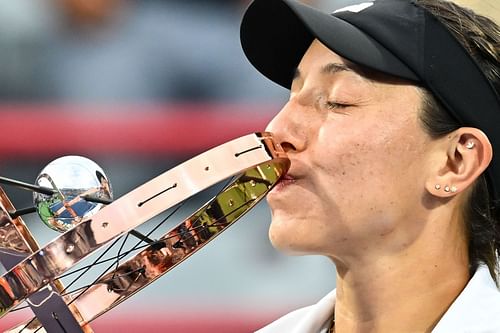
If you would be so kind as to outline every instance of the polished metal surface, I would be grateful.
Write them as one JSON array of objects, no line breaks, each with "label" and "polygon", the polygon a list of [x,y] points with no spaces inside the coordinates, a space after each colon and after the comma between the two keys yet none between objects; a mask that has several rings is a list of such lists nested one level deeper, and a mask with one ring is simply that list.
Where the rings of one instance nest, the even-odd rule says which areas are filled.
[{"label": "polished metal surface", "polygon": [[[82,318],[81,324],[88,323],[100,316],[159,278],[219,235],[262,199],[268,191],[286,171],[288,167],[286,160],[267,162],[249,170],[222,191],[212,200],[166,234],[157,241],[103,276],[91,287],[83,293],[74,293],[71,297],[72,301],[80,311]],[[24,333],[34,332],[40,327],[34,322]],[[8,332],[19,332],[22,324]]]},{"label": "polished metal surface", "polygon": [[38,245],[31,233],[30,233],[23,220],[20,218],[11,219],[7,211],[14,211],[14,207],[1,187],[0,188],[0,249],[2,261],[3,263],[3,253],[16,257],[26,257],[34,251],[38,249]]},{"label": "polished metal surface", "polygon": [[[41,171],[36,180],[36,185],[48,188],[55,190],[55,194],[49,195],[34,192],[33,195],[34,204],[41,220],[52,229],[61,232],[66,232],[84,219],[88,218],[97,212],[102,208],[103,204],[95,201],[111,201],[113,197],[111,185],[108,178],[100,166],[91,160],[87,158],[79,156],[64,156],[51,162]],[[89,198],[95,200],[87,200]]]},{"label": "polished metal surface", "polygon": [[19,232],[3,205],[0,202],[0,261],[4,267],[9,268],[14,266],[26,257],[33,252],[29,247],[26,241]]},{"label": "polished metal surface", "polygon": [[[34,313],[38,318],[37,322],[39,327],[43,324],[44,329],[52,333],[81,332],[92,333],[90,326],[84,324],[80,327],[82,320],[76,305],[73,304],[68,307],[68,298],[65,299],[58,293],[65,288],[60,282],[56,280],[29,297],[27,302]],[[8,212],[14,210],[14,208],[4,191],[0,187],[0,263],[4,268],[9,269],[13,267],[39,247],[24,222],[20,217],[12,219]]]},{"label": "polished metal surface", "polygon": [[281,147],[276,145],[268,133],[257,133],[242,137],[210,150],[168,171],[139,187],[98,212],[91,219],[85,220],[30,256],[0,278],[0,316],[4,315],[27,297],[58,277],[83,258],[112,239],[129,231],[138,225],[195,194],[225,179],[238,174],[243,174],[212,201],[163,237],[159,242],[153,244],[128,261],[120,265],[116,271],[111,272],[79,298],[73,295],[74,303],[78,308],[82,317],[82,324],[88,322],[111,308],[156,279],[196,251],[238,218],[264,196],[267,192],[288,169],[289,162]]}]

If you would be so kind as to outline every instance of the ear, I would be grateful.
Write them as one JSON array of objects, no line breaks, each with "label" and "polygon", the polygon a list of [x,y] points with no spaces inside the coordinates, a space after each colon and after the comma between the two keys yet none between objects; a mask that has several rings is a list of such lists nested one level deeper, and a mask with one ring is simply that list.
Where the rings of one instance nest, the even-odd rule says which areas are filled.
[{"label": "ear", "polygon": [[438,197],[452,197],[468,188],[483,172],[488,166],[492,158],[492,147],[490,142],[486,135],[480,130],[476,128],[466,127],[462,127],[451,133],[442,140],[445,140],[442,151],[443,156],[437,160],[442,161],[442,165],[437,166],[436,172],[430,177],[426,183],[426,188],[428,192]]}]

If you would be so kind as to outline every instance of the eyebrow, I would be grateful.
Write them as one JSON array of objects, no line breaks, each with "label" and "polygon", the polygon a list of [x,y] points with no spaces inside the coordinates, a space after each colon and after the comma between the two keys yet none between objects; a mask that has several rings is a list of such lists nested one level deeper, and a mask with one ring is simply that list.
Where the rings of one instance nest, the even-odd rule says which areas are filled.
[{"label": "eyebrow", "polygon": [[[356,74],[356,70],[349,66],[343,63],[328,63],[321,68],[321,73],[326,74],[333,74],[341,72],[355,72]],[[292,79],[293,80],[297,79],[301,77],[301,73],[297,66],[294,71]]]},{"label": "eyebrow", "polygon": [[321,72],[325,74],[332,74],[345,71],[353,71],[353,69],[345,64],[339,63],[330,63],[328,64],[327,64],[321,68]]}]

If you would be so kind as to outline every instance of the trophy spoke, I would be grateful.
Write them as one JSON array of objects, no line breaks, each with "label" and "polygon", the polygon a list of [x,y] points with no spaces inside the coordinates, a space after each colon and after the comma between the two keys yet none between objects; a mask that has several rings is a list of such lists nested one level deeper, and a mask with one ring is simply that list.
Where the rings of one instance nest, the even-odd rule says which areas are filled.
[{"label": "trophy spoke", "polygon": [[[118,272],[120,260],[124,258],[129,254],[133,252],[149,246],[159,249],[163,248],[163,241],[148,241],[146,245],[140,246],[143,242],[143,238],[149,239],[148,237],[166,222],[175,214],[179,211],[180,208],[188,202],[189,199],[180,204],[169,214],[158,223],[145,235],[139,234],[142,236],[140,241],[124,253],[121,252],[126,242],[128,235],[128,233],[121,245],[117,255],[110,259],[116,259],[115,263],[111,264],[94,282],[86,286],[72,292],[69,292],[65,295],[74,293],[77,291],[84,290],[71,300],[70,304],[74,302],[90,288],[100,281],[101,277],[113,266],[116,266],[110,281],[116,278],[116,273]],[[220,195],[228,186],[229,184],[234,182],[234,178],[230,178],[217,193],[216,197]],[[86,267],[92,268],[96,265],[103,262],[103,261],[96,260],[96,262]],[[200,225],[201,226],[193,227],[187,231],[191,232],[204,227]],[[218,226],[219,220],[226,217],[225,215],[211,225]],[[174,236],[166,236],[162,240],[176,237]],[[76,279],[79,279],[84,275],[82,274]],[[208,206],[207,204],[204,208],[206,210]]]},{"label": "trophy spoke", "polygon": [[51,195],[55,193],[55,190],[51,189],[52,188],[43,187],[23,182],[4,177],[0,177],[0,183],[12,186],[26,190],[36,192],[47,195]]}]

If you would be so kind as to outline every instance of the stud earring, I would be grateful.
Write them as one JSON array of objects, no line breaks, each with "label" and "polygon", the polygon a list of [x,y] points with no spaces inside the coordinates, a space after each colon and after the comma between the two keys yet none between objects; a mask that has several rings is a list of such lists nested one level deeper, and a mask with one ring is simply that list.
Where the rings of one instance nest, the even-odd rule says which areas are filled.
[{"label": "stud earring", "polygon": [[466,148],[469,149],[473,149],[475,145],[476,144],[472,141],[468,141],[466,144]]},{"label": "stud earring", "polygon": [[455,186],[451,186],[450,190],[452,193],[456,193],[457,191],[457,187]]},{"label": "stud earring", "polygon": [[447,184],[444,188],[445,193],[446,192],[450,192],[450,188]]},{"label": "stud earring", "polygon": [[435,188],[436,190],[440,190],[441,189],[441,185],[437,184],[435,184]]}]

